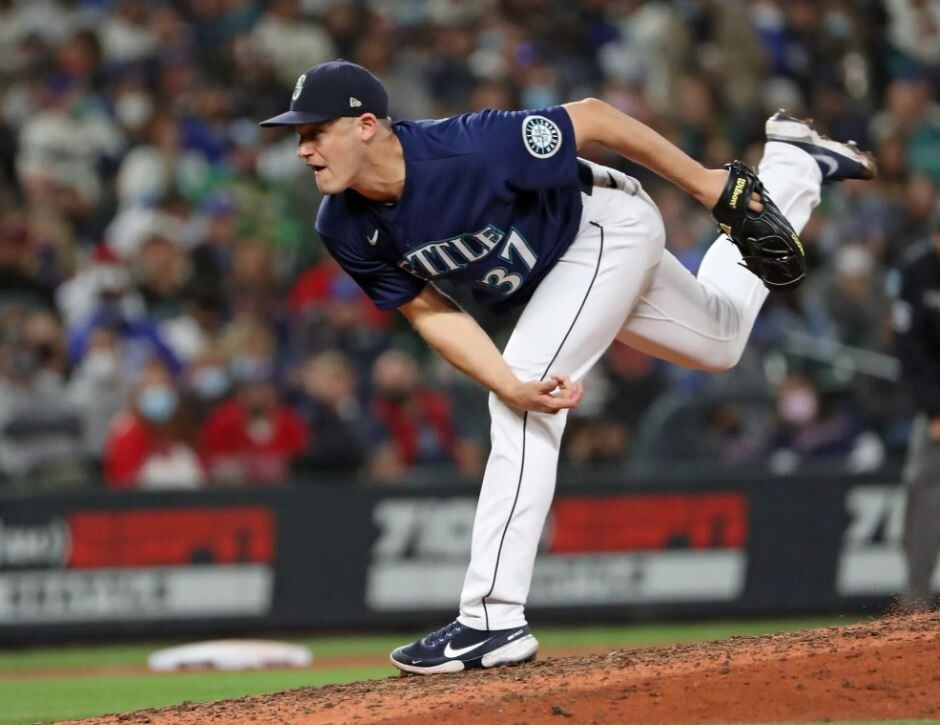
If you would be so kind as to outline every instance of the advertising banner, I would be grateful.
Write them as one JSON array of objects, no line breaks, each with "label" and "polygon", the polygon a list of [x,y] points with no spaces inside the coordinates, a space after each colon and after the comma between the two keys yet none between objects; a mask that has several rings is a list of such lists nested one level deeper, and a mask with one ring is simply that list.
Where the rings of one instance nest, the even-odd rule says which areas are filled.
[{"label": "advertising banner", "polygon": [[[0,640],[18,641],[119,634],[213,633],[383,625],[424,625],[428,618],[454,615],[468,561],[476,499],[470,486],[366,487],[342,481],[276,489],[157,493],[94,493],[0,499]],[[633,481],[609,479],[560,486],[543,532],[528,605],[529,612],[543,621],[599,616],[609,619],[716,615],[776,615],[886,607],[907,582],[901,544],[905,492],[892,480],[781,478],[748,480]],[[940,562],[934,582],[940,591]]]},{"label": "advertising banner", "polygon": [[[738,492],[652,494],[572,495],[559,494],[550,513],[536,565],[529,602],[533,606],[581,606],[666,602],[727,601],[736,599],[744,587],[748,522],[747,499]],[[453,610],[469,558],[475,499],[465,498],[399,498],[376,501],[372,514],[380,533],[371,551],[365,599],[374,612],[425,608]]]},{"label": "advertising banner", "polygon": [[0,509],[0,631],[26,625],[105,625],[210,619],[215,621],[263,617],[271,614],[275,580],[277,517],[272,506],[226,502],[224,496],[207,505],[197,497],[98,495],[60,500],[49,497],[4,500]]}]

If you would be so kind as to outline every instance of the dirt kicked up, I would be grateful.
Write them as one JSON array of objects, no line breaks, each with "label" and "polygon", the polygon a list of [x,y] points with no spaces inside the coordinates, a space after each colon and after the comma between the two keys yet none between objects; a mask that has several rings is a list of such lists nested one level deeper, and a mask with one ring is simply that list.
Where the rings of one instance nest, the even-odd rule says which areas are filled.
[{"label": "dirt kicked up", "polygon": [[708,643],[649,649],[618,651],[587,657],[552,658],[519,667],[436,676],[404,676],[345,685],[301,689],[199,705],[189,705],[86,720],[81,722],[165,725],[241,723],[402,723],[666,723],[799,721],[940,718],[940,613],[887,618],[871,623],[757,637],[739,637]]}]

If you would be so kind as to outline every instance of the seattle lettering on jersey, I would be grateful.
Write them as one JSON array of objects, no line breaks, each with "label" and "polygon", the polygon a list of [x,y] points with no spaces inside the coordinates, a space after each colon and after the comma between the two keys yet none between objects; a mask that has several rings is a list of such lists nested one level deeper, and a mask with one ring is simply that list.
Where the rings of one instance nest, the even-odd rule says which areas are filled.
[{"label": "seattle lettering on jersey", "polygon": [[538,261],[536,255],[516,229],[511,229],[508,235],[493,224],[489,224],[483,229],[474,233],[461,235],[447,240],[428,243],[408,252],[400,263],[401,268],[424,279],[432,279],[441,275],[463,269],[473,263],[486,257],[499,248],[498,259],[510,264],[522,263],[526,270],[532,269]]}]

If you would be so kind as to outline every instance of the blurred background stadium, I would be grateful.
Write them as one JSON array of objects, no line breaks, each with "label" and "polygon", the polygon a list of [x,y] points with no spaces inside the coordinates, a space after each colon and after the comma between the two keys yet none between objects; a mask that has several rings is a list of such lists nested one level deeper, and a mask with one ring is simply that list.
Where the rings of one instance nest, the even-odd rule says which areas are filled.
[{"label": "blurred background stadium", "polygon": [[[502,2],[251,0],[8,2],[0,7],[0,302],[3,306],[0,357],[0,475],[6,487],[25,491],[64,486],[153,489],[268,485],[332,474],[377,483],[423,477],[477,479],[488,441],[484,394],[430,356],[398,317],[378,313],[325,255],[312,226],[319,198],[289,131],[260,129],[256,122],[282,108],[299,73],[314,63],[343,56],[368,66],[389,86],[395,119],[438,117],[481,108],[536,108],[594,94],[648,123],[707,164],[760,157],[763,119],[779,107],[814,118],[820,130],[876,150],[882,175],[875,183],[832,188],[804,234],[811,257],[812,278],[797,294],[772,296],[739,368],[722,376],[678,370],[617,345],[587,382],[587,398],[571,422],[562,458],[567,467],[719,464],[781,474],[817,467],[860,473],[896,462],[906,445],[912,409],[898,379],[888,321],[895,266],[911,246],[928,236],[940,174],[940,110],[933,97],[940,69],[936,24],[936,2],[889,2],[671,2],[508,0]],[[715,234],[714,224],[692,199],[622,160],[589,148],[586,154],[641,176],[664,212],[670,249],[693,270]],[[509,325],[495,318],[486,324],[497,340]]]},{"label": "blurred background stadium", "polygon": [[[486,395],[428,351],[399,316],[379,312],[325,254],[313,227],[319,197],[290,132],[256,125],[282,109],[300,72],[339,56],[366,65],[387,84],[395,119],[438,117],[485,108],[537,108],[594,95],[649,124],[707,165],[760,158],[765,118],[780,107],[815,120],[818,130],[876,151],[880,178],[828,188],[804,236],[812,275],[798,292],[770,297],[739,367],[718,375],[678,369],[615,344],[586,382],[585,400],[569,419],[557,502],[533,589],[533,606],[556,615],[622,617],[881,610],[902,586],[900,470],[916,406],[902,382],[890,325],[900,264],[936,227],[940,158],[940,3],[935,0],[673,0],[268,0],[1,0],[0,14],[0,639],[29,641],[92,636],[423,623],[424,616],[454,609],[467,553],[475,490],[488,447]],[[715,235],[714,222],[690,197],[595,147],[583,154],[641,177],[663,212],[669,249],[693,271]],[[474,309],[499,343],[511,324]]]}]

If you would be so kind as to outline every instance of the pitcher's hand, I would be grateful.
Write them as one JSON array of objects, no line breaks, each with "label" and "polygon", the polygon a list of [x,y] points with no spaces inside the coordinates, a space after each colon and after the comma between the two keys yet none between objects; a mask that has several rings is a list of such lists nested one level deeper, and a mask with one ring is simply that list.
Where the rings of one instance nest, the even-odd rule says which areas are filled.
[{"label": "pitcher's hand", "polygon": [[[725,169],[705,169],[699,178],[697,187],[694,196],[710,211],[715,207],[722,194],[729,177],[729,171]],[[760,212],[763,208],[759,194],[752,193],[747,207],[754,212]]]},{"label": "pitcher's hand", "polygon": [[561,410],[577,407],[583,395],[583,386],[581,382],[574,383],[567,375],[554,375],[542,381],[519,381],[509,389],[499,394],[500,398],[508,405],[517,409],[551,414],[555,414]]}]

